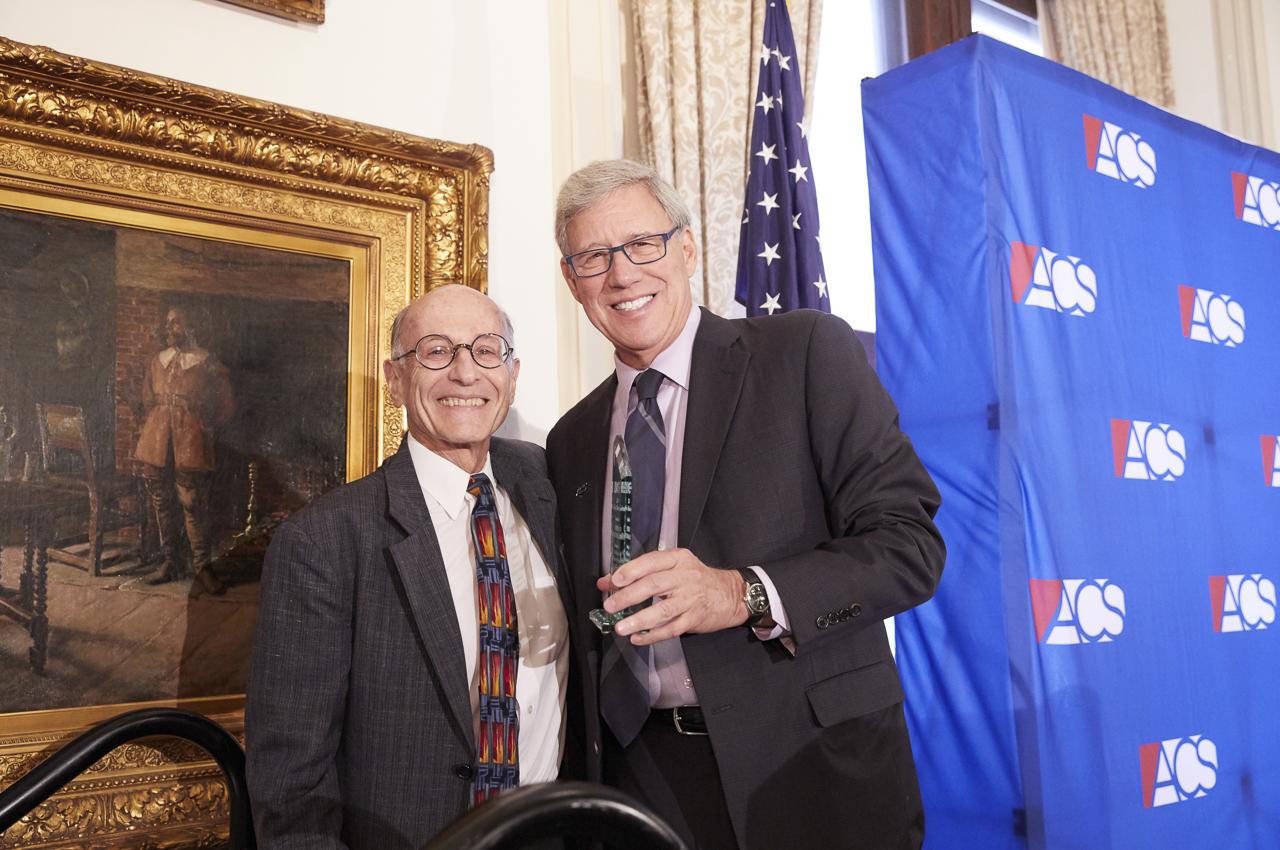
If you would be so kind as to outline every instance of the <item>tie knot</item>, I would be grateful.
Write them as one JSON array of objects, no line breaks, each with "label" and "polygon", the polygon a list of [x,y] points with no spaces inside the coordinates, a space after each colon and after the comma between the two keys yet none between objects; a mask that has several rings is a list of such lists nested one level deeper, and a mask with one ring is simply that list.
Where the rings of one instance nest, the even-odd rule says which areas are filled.
[{"label": "tie knot", "polygon": [[478,499],[482,494],[488,496],[492,496],[492,485],[486,474],[482,472],[478,472],[471,475],[468,483],[467,492],[474,497]]},{"label": "tie knot", "polygon": [[660,371],[651,368],[639,373],[634,382],[637,391],[638,399],[642,401],[655,399],[659,388],[665,376]]}]

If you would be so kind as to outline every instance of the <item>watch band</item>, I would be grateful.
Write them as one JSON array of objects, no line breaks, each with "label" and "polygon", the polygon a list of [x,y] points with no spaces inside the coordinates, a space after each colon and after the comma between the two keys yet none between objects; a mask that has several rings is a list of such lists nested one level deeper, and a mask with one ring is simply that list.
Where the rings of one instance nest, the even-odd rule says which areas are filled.
[{"label": "watch band", "polygon": [[767,621],[772,623],[770,604],[767,589],[763,582],[753,570],[742,568],[738,570],[746,585],[743,600],[748,612],[747,625],[754,628],[761,626]]}]

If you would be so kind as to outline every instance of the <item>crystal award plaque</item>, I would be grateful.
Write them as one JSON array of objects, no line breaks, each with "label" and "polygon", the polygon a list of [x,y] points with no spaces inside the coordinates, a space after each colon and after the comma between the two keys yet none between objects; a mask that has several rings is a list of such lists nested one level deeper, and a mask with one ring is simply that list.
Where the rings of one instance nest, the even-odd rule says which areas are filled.
[{"label": "crystal award plaque", "polygon": [[[612,455],[613,475],[612,492],[611,553],[610,574],[631,560],[632,555],[631,519],[633,478],[627,448],[621,435],[614,439]],[[615,625],[623,619],[650,605],[653,599],[647,600],[612,614],[602,608],[593,609],[589,614],[590,621],[605,635],[612,634]]]}]

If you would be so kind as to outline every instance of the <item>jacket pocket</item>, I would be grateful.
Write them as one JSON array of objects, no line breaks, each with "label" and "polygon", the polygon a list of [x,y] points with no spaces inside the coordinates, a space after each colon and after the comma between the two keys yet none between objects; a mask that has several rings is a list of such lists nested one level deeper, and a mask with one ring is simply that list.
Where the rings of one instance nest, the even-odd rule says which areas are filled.
[{"label": "jacket pocket", "polygon": [[902,701],[904,696],[895,668],[886,662],[876,662],[868,666],[848,671],[821,681],[807,688],[806,693],[818,724],[823,727],[829,727],[874,711],[883,709]]}]

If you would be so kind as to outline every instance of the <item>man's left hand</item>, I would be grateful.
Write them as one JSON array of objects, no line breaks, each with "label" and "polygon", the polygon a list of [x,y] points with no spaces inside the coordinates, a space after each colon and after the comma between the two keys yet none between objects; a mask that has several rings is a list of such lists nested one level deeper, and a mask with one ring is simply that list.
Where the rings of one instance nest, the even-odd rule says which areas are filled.
[{"label": "man's left hand", "polygon": [[598,589],[612,594],[604,603],[605,609],[612,613],[652,598],[654,604],[620,621],[614,629],[618,634],[631,637],[633,645],[648,645],[687,633],[705,633],[742,625],[747,621],[748,613],[744,600],[745,582],[737,570],[710,568],[687,549],[670,549],[650,552],[635,558],[610,575],[597,580]]}]

